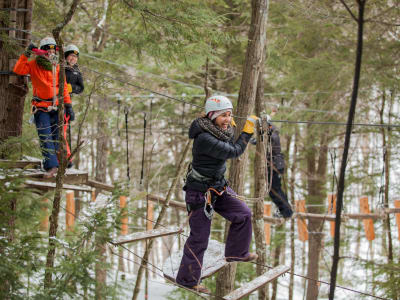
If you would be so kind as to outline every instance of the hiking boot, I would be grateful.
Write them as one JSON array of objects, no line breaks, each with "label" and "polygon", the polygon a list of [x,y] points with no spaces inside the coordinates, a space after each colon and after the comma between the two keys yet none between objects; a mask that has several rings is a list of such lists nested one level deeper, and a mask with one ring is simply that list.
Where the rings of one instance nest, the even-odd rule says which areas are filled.
[{"label": "hiking boot", "polygon": [[259,256],[255,253],[249,253],[249,254],[246,258],[241,261],[246,262],[250,262],[256,260],[258,257]]},{"label": "hiking boot", "polygon": [[211,291],[206,287],[202,285],[195,285],[197,286],[189,287],[187,288],[194,290],[199,293],[210,294],[211,294]]},{"label": "hiking boot", "polygon": [[54,167],[48,170],[47,171],[47,172],[43,174],[43,178],[47,179],[51,178],[55,176],[58,170],[58,168],[56,167]]},{"label": "hiking boot", "polygon": [[249,262],[257,259],[258,257],[259,256],[255,253],[249,253],[249,255],[244,258],[226,258],[226,261],[229,262],[236,262],[234,261],[241,262]]},{"label": "hiking boot", "polygon": [[293,215],[293,211],[291,209],[286,211],[285,210],[285,214],[282,214],[279,209],[278,209],[274,212],[273,217],[278,218],[290,219],[292,216]]}]

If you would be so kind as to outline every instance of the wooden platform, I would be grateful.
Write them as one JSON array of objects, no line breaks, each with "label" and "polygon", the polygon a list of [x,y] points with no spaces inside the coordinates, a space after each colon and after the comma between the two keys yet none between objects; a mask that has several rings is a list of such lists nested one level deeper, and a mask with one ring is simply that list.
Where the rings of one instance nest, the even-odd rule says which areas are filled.
[{"label": "wooden platform", "polygon": [[247,283],[241,287],[222,297],[223,299],[228,300],[237,300],[242,298],[248,295],[259,288],[270,282],[290,270],[290,267],[284,266],[282,265],[277,267],[270,270],[262,275]]},{"label": "wooden platform", "polygon": [[[52,182],[44,182],[40,181],[26,180],[25,183],[26,186],[36,188],[42,190],[46,190],[53,189],[56,187],[56,183]],[[64,184],[63,189],[69,190],[73,190],[86,192],[90,192],[93,190],[89,187],[81,186],[78,185]]]},{"label": "wooden platform", "polygon": [[120,245],[137,241],[159,237],[176,234],[183,232],[181,228],[161,228],[163,229],[158,229],[141,232],[139,232],[124,236],[120,236],[117,240],[112,243],[115,245]]},{"label": "wooden platform", "polygon": [[[225,245],[215,240],[210,240],[206,251],[204,255],[202,272],[201,277],[203,279],[209,277],[228,264],[225,259]],[[183,253],[183,249],[179,249],[179,250],[172,253],[170,257],[167,258],[163,265],[163,270],[164,276],[170,278],[175,279],[179,268]]]}]

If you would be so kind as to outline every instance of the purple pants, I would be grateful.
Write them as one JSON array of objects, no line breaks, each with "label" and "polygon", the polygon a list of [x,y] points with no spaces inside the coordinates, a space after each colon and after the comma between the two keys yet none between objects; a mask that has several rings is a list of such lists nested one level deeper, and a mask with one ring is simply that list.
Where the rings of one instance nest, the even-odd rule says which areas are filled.
[{"label": "purple pants", "polygon": [[[222,196],[218,197],[214,205],[214,210],[223,217],[231,222],[231,224],[225,246],[225,257],[234,260],[239,260],[249,255],[249,248],[252,236],[251,211],[244,202],[230,195],[236,195],[232,189],[228,187]],[[191,212],[189,223],[191,231],[184,247],[183,255],[177,276],[176,282],[184,286],[191,287],[198,285],[200,280],[204,254],[207,248],[210,234],[211,220],[206,217],[202,207]],[[191,190],[187,190],[185,200],[187,203],[192,204],[204,203],[205,199],[204,193]]]}]

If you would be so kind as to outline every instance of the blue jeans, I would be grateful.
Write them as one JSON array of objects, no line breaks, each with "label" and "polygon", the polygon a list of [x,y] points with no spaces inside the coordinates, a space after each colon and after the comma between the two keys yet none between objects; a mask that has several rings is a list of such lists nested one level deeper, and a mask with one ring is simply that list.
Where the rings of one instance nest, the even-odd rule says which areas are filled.
[{"label": "blue jeans", "polygon": [[44,169],[47,170],[59,166],[57,155],[59,131],[57,126],[58,124],[58,111],[45,112],[38,110],[34,115],[35,123],[39,137],[40,141],[40,145],[44,159]]}]

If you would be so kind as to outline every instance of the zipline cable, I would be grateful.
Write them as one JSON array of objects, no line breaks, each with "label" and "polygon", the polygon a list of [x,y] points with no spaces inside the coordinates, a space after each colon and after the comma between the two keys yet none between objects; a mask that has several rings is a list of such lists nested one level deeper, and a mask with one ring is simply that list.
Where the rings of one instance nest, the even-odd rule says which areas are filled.
[{"label": "zipline cable", "polygon": [[[94,73],[111,79],[133,87],[138,88],[136,89],[147,91],[171,100],[181,102],[198,108],[203,109],[203,105],[199,105],[176,98],[138,85],[131,82],[113,76],[108,74],[97,71],[85,66],[81,66],[81,67],[90,71]],[[343,122],[323,121],[302,121],[280,120],[271,120],[270,122],[294,124],[299,124],[322,125],[336,125],[347,126],[347,123]],[[352,126],[381,127],[396,128],[400,128],[400,125],[394,124],[387,124],[365,123],[353,123]],[[243,119],[247,119],[247,116],[242,116],[234,115],[235,118]]]}]

